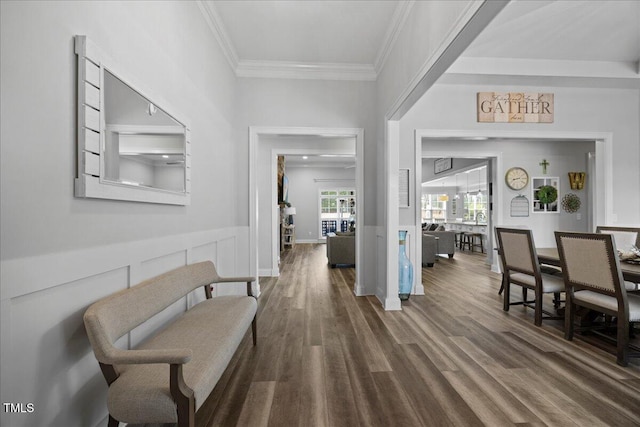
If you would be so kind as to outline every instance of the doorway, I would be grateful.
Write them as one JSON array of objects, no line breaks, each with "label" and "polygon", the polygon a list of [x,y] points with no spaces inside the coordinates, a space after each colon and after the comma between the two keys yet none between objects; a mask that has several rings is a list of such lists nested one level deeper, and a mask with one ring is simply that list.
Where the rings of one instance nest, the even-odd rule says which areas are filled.
[{"label": "doorway", "polygon": [[[355,182],[356,192],[363,194],[363,185],[364,177],[363,158],[364,130],[357,128],[291,128],[269,127],[250,127],[249,150],[250,159],[249,172],[250,199],[249,208],[249,230],[250,260],[252,271],[258,276],[271,276],[278,275],[278,241],[276,237],[279,231],[279,206],[271,202],[277,198],[276,175],[277,167],[277,154],[321,154],[329,152],[336,152],[336,147],[331,147],[331,141],[337,138],[351,138],[355,140]],[[362,259],[362,241],[364,237],[360,227],[356,227],[356,278],[353,289],[356,295],[364,295],[360,280],[359,267]],[[264,149],[269,141],[281,141],[285,139],[315,141],[306,145],[294,145],[276,142],[269,147],[266,159]],[[362,197],[356,199],[356,223],[362,224],[361,218],[363,206]],[[265,179],[269,181],[271,190],[265,190],[263,183]],[[260,168],[266,164],[272,166],[265,172]],[[269,176],[259,176],[261,170]],[[347,153],[350,149],[343,149],[342,154]],[[257,286],[259,293],[259,282]]]},{"label": "doorway", "polygon": [[[494,225],[525,224],[538,231],[535,242],[539,246],[555,246],[553,229],[594,230],[597,223],[605,223],[610,216],[606,202],[611,196],[611,174],[605,172],[611,170],[611,154],[612,138],[608,133],[560,132],[527,132],[497,131],[487,132],[426,130],[416,132],[416,171],[420,172],[418,166],[423,157],[458,157],[491,158],[490,164],[493,169],[490,178],[493,183],[492,193],[493,213],[491,217]],[[531,183],[521,193],[510,189],[504,184],[504,175],[507,168],[514,166],[525,166],[532,178],[536,176],[557,176],[561,183],[560,194],[577,193],[583,201],[583,209],[580,215],[576,214],[572,217],[567,212],[558,212],[549,214],[533,213],[533,209],[529,208],[530,217],[521,219],[516,217],[509,209],[512,199],[521,194],[531,201],[533,192]],[[567,158],[579,158],[580,170],[587,173],[587,183],[583,191],[570,190],[566,168],[549,168],[549,175],[544,175],[542,163],[550,163],[557,167],[563,156]],[[563,146],[558,153],[542,148],[540,152],[534,155],[530,154],[532,147],[545,146]],[[520,156],[513,153],[513,147],[524,149]],[[493,256],[492,269],[497,270],[497,258]],[[420,188],[422,177],[416,181],[416,188]],[[493,227],[489,227],[488,234],[493,235]],[[415,218],[420,218],[418,211]],[[416,252],[421,249],[416,246]],[[490,246],[487,251],[493,251]]]}]

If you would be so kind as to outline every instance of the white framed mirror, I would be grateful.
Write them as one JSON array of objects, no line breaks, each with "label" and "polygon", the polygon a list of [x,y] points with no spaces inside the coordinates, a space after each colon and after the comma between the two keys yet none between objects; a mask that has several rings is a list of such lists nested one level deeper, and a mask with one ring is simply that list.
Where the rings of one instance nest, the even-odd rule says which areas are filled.
[{"label": "white framed mirror", "polygon": [[134,84],[131,77],[125,77],[122,70],[84,36],[75,36],[75,49],[78,59],[78,119],[77,170],[75,184],[75,197],[109,199],[180,205],[188,205],[190,201],[190,133],[188,125],[167,107],[167,103],[140,90],[139,85]]}]

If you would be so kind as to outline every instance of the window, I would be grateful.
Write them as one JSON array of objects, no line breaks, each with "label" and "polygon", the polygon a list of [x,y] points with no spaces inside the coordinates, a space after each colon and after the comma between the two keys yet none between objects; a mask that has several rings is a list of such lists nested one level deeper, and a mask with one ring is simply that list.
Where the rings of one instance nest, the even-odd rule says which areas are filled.
[{"label": "window", "polygon": [[476,193],[468,193],[464,195],[464,220],[471,221],[486,222],[487,204],[487,197],[484,192],[479,195]]},{"label": "window", "polygon": [[445,194],[423,194],[421,202],[422,222],[442,222],[446,221],[447,215],[447,204],[448,196]]},{"label": "window", "polygon": [[347,231],[355,228],[355,213],[356,199],[355,190],[351,189],[331,189],[320,191],[320,230],[323,237],[329,232],[342,231]]}]

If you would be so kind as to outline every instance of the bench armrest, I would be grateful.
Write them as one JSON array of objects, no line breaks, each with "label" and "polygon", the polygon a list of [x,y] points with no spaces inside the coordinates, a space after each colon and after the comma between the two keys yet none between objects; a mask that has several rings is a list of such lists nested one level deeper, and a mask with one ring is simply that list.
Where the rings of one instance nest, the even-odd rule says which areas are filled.
[{"label": "bench armrest", "polygon": [[155,349],[127,350],[114,348],[105,355],[107,359],[102,363],[113,364],[157,364],[161,363],[172,364],[184,364],[190,361],[193,355],[192,350],[184,348],[162,349]]},{"label": "bench armrest", "polygon": [[[252,291],[251,283],[258,280],[254,277],[222,277],[218,276],[216,280],[211,283],[219,283],[242,282],[246,282],[247,286],[247,295],[255,298]],[[206,298],[210,299],[212,296],[211,290],[211,286],[206,286],[205,288]]]}]

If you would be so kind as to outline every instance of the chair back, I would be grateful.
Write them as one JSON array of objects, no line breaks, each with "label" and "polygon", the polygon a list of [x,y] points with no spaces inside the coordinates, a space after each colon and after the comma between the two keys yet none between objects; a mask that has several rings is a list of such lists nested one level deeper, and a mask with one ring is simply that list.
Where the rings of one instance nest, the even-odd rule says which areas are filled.
[{"label": "chair back", "polygon": [[612,296],[616,296],[619,300],[626,299],[626,293],[614,242],[614,237],[607,233],[586,233],[564,232],[556,231],[555,236],[567,289],[580,290],[584,289]]},{"label": "chair back", "polygon": [[537,262],[536,252],[531,230],[527,229],[512,228],[496,227],[496,233],[500,250],[500,254],[502,265],[505,270],[511,270],[535,276],[539,276],[541,271]]},{"label": "chair back", "polygon": [[597,226],[596,233],[604,233],[613,235],[615,240],[615,247],[624,251],[628,251],[633,246],[640,248],[640,228],[607,226]]}]

